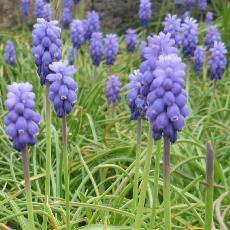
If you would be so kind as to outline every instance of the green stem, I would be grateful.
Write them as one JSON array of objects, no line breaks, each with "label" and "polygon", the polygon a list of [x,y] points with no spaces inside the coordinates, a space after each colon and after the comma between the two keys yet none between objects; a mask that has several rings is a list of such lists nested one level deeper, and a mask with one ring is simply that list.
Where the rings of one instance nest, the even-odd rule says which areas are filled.
[{"label": "green stem", "polygon": [[[51,159],[51,105],[49,100],[48,97],[50,89],[50,85],[47,81],[46,83],[46,123],[46,169],[45,188],[45,203],[48,203],[50,195],[50,189],[51,171],[51,166],[52,168]],[[47,223],[48,219],[47,216],[43,216],[43,220],[42,229],[45,230],[47,229]]]},{"label": "green stem", "polygon": [[152,217],[150,222],[150,226],[152,229],[155,224],[156,213],[158,201],[158,193],[159,171],[160,167],[161,151],[161,141],[158,141],[157,143],[157,147],[155,160],[154,177],[154,181],[153,198],[152,213]]},{"label": "green stem", "polygon": [[207,182],[206,195],[205,216],[205,230],[210,230],[212,229],[213,217],[213,193],[214,175],[214,155],[211,143],[209,141],[207,145],[206,165]]},{"label": "green stem", "polygon": [[150,171],[150,169],[152,154],[153,142],[152,135],[151,126],[149,123],[149,133],[147,150],[145,162],[144,169],[140,191],[140,197],[139,202],[137,208],[137,212],[135,217],[134,230],[140,230],[141,225],[142,221],[142,218],[145,201],[147,189],[148,180]]},{"label": "green stem", "polygon": [[69,170],[68,159],[67,142],[67,126],[66,117],[65,115],[62,119],[62,127],[63,143],[64,167],[64,172],[65,190],[65,194],[66,210],[67,228],[65,229],[69,230],[71,229],[70,220],[70,209],[69,192]]},{"label": "green stem", "polygon": [[164,206],[165,230],[171,230],[171,213],[170,194],[170,140],[169,138],[165,136],[164,139],[164,157],[163,161],[164,167],[163,172],[164,170],[164,183],[163,188],[164,202]]},{"label": "green stem", "polygon": [[133,194],[133,206],[134,210],[136,209],[138,193],[138,186],[139,176],[140,162],[141,144],[141,134],[142,130],[141,117],[138,117],[137,122],[137,131],[136,148],[136,152],[135,169],[134,179]]},{"label": "green stem", "polygon": [[30,230],[35,230],[34,220],[33,215],[32,196],[31,187],[29,171],[29,165],[27,157],[27,148],[25,147],[22,151],[22,160],[24,176],[25,184],[26,199],[28,214],[28,226]]}]

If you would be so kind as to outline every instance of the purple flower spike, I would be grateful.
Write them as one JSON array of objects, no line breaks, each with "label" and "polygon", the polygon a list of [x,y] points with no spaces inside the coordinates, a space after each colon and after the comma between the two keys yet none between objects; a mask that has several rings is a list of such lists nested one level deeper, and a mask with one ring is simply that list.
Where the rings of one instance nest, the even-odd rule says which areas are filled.
[{"label": "purple flower spike", "polygon": [[181,58],[175,54],[170,54],[165,56],[161,55],[156,63],[156,68],[154,72],[153,71],[154,79],[151,85],[151,91],[148,95],[147,99],[148,107],[146,114],[147,118],[152,123],[153,137],[155,140],[159,140],[163,136],[168,137],[173,144],[177,139],[177,132],[183,129],[185,117],[189,116],[189,112],[187,104],[187,96],[184,87],[185,66],[182,62]]},{"label": "purple flower spike", "polygon": [[49,67],[52,72],[47,76],[47,80],[51,83],[50,87],[49,100],[54,104],[54,108],[58,117],[62,117],[66,116],[66,114],[70,113],[73,107],[76,102],[77,98],[76,92],[77,88],[77,83],[74,81],[73,76],[75,72],[75,70],[74,66],[68,66],[67,60],[66,62],[53,62],[53,63],[49,65]]},{"label": "purple flower spike", "polygon": [[226,47],[225,49],[224,43],[220,42],[215,42],[213,48],[210,49],[211,53],[211,55],[209,59],[209,67],[211,75],[211,79],[214,80],[220,80],[225,70],[227,62],[225,55],[227,52]]},{"label": "purple flower spike", "polygon": [[106,97],[108,101],[108,104],[112,104],[113,105],[119,101],[120,99],[120,94],[121,82],[120,82],[118,77],[114,75],[113,75],[109,77],[108,78],[106,82]]},{"label": "purple flower spike", "polygon": [[103,38],[101,33],[99,32],[94,32],[91,37],[90,42],[90,49],[89,47],[90,54],[92,61],[93,65],[98,66],[100,65],[101,60],[103,56]]},{"label": "purple flower spike", "polygon": [[209,27],[208,28],[208,32],[205,37],[205,45],[208,46],[209,49],[213,47],[215,41],[216,42],[220,42],[221,40],[221,36],[219,31],[215,26],[211,26]]},{"label": "purple flower spike", "polygon": [[64,28],[68,28],[71,22],[72,18],[72,12],[70,8],[65,7],[62,11],[61,22]]},{"label": "purple flower spike", "polygon": [[13,41],[9,40],[6,43],[4,55],[4,59],[6,63],[10,65],[14,65],[16,61],[16,53],[14,48],[14,44]]},{"label": "purple flower spike", "polygon": [[125,39],[126,49],[127,47],[128,52],[134,52],[135,48],[136,48],[137,40],[137,36],[136,31],[132,29],[128,29],[126,32]]},{"label": "purple flower spike", "polygon": [[194,54],[194,68],[197,74],[199,74],[202,72],[204,61],[205,63],[205,51],[204,47],[200,46],[198,46],[195,51]]},{"label": "purple flower spike", "polygon": [[37,66],[37,71],[40,77],[40,83],[43,85],[46,81],[46,76],[51,72],[49,68],[49,64],[53,63],[52,62],[61,60],[61,53],[60,49],[62,45],[60,38],[61,29],[55,25],[59,22],[55,21],[48,22],[44,19],[37,19],[37,23],[34,25],[34,29],[32,35],[33,46],[32,50],[32,54],[34,59]]},{"label": "purple flower spike", "polygon": [[206,25],[211,25],[213,20],[213,13],[211,12],[207,12],[205,20]]},{"label": "purple flower spike", "polygon": [[20,9],[22,14],[26,16],[30,15],[29,14],[29,4],[30,4],[29,0],[21,0],[20,3]]},{"label": "purple flower spike", "polygon": [[185,11],[185,12],[181,17],[181,22],[184,23],[186,18],[189,17],[190,17],[191,14],[190,11]]},{"label": "purple flower spike", "polygon": [[23,150],[27,145],[33,146],[32,145],[36,144],[37,140],[37,136],[39,132],[38,125],[40,121],[40,115],[34,111],[35,99],[35,95],[32,91],[32,85],[28,83],[14,83],[7,87],[8,92],[7,94],[7,98],[5,102],[5,106],[8,111],[8,113],[5,118],[4,123],[6,127],[6,133],[13,144],[13,148],[19,151]]},{"label": "purple flower spike", "polygon": [[95,11],[89,11],[88,13],[87,11],[86,19],[84,21],[85,37],[86,40],[90,40],[93,32],[99,32],[100,30],[100,21],[98,13]]},{"label": "purple flower spike", "polygon": [[139,48],[140,56],[142,61],[145,61],[145,56],[144,58],[145,53],[145,49],[147,46],[147,45],[146,41],[142,41],[140,44]]},{"label": "purple flower spike", "polygon": [[141,24],[144,28],[148,28],[150,19],[151,19],[152,15],[152,3],[148,0],[140,0],[139,11],[139,16]]},{"label": "purple flower spike", "polygon": [[113,65],[116,59],[117,54],[119,49],[119,45],[118,43],[117,36],[114,34],[110,34],[106,35],[106,36],[104,40],[104,50],[106,62],[106,64],[111,65]]},{"label": "purple flower spike", "polygon": [[80,49],[85,40],[84,37],[84,27],[82,21],[78,20],[74,20],[71,24],[70,29],[70,35],[72,43],[74,47],[74,48],[79,49]]},{"label": "purple flower spike", "polygon": [[188,17],[187,17],[182,25],[183,38],[182,39],[183,52],[186,58],[187,57],[193,57],[194,55],[194,51],[195,51],[198,40],[198,26],[197,21],[192,18]]},{"label": "purple flower spike", "polygon": [[172,15],[168,14],[163,23],[164,27],[164,32],[166,33],[170,33],[172,38],[175,40],[175,46],[178,47],[180,46],[181,40],[181,20],[177,18],[177,16],[176,15]]},{"label": "purple flower spike", "polygon": [[36,0],[34,6],[34,14],[37,19],[39,18],[43,18],[47,20],[47,13],[46,4],[44,0]]},{"label": "purple flower spike", "polygon": [[69,65],[73,65],[74,63],[74,48],[72,47],[68,49],[68,63]]},{"label": "purple flower spike", "polygon": [[186,0],[186,9],[187,11],[191,11],[192,8],[195,2],[195,0]]},{"label": "purple flower spike", "polygon": [[204,11],[207,9],[207,0],[199,0],[198,7],[199,10]]}]

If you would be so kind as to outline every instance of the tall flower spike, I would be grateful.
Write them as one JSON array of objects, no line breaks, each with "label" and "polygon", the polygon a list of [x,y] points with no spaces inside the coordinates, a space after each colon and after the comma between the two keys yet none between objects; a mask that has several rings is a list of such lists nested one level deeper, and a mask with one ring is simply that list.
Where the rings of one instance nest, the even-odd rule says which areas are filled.
[{"label": "tall flower spike", "polygon": [[213,13],[211,12],[207,12],[206,14],[205,21],[206,25],[211,25],[213,20]]},{"label": "tall flower spike", "polygon": [[5,118],[4,123],[6,127],[6,132],[9,138],[13,143],[13,148],[19,151],[23,150],[27,145],[31,145],[30,146],[34,145],[37,141],[36,137],[39,131],[38,126],[40,119],[40,115],[34,111],[35,99],[35,95],[32,91],[32,85],[28,83],[14,83],[7,87],[8,92],[6,102],[5,100],[5,105],[8,111],[8,113]]},{"label": "tall flower spike", "polygon": [[9,40],[6,43],[4,55],[4,59],[6,63],[10,65],[14,65],[16,61],[16,53],[14,48],[14,44],[13,41]]},{"label": "tall flower spike", "polygon": [[116,59],[117,54],[119,49],[119,45],[118,43],[117,36],[114,34],[110,34],[106,35],[106,36],[104,40],[104,55],[105,53],[106,64],[111,65],[113,65]]},{"label": "tall flower spike", "polygon": [[211,53],[211,55],[209,59],[209,67],[211,75],[211,79],[214,80],[220,80],[225,70],[227,62],[225,55],[227,52],[226,47],[225,49],[224,43],[220,42],[215,42],[213,48],[210,49]]},{"label": "tall flower spike", "polygon": [[172,38],[175,40],[175,46],[178,47],[180,46],[181,40],[181,21],[182,20],[178,19],[176,15],[172,15],[168,14],[165,19],[163,23],[164,27],[164,30],[162,30],[166,33],[170,33]]},{"label": "tall flower spike", "polygon": [[74,48],[72,47],[68,49],[68,63],[69,65],[73,65],[74,63]]},{"label": "tall flower spike", "polygon": [[70,28],[70,35],[72,43],[74,47],[74,48],[79,49],[80,49],[85,40],[84,37],[85,32],[84,31],[84,27],[82,21],[79,20],[75,20],[71,23]]},{"label": "tall flower spike", "polygon": [[59,61],[61,58],[61,53],[60,49],[62,45],[60,38],[61,29],[55,25],[59,22],[55,21],[47,22],[46,20],[42,19],[37,19],[37,23],[34,25],[34,29],[32,35],[33,44],[32,53],[34,59],[37,66],[37,71],[40,77],[40,83],[43,85],[46,81],[46,76],[51,72],[48,65],[55,61]]},{"label": "tall flower spike", "polygon": [[177,139],[177,132],[183,129],[185,117],[189,116],[189,111],[187,105],[187,96],[184,87],[185,66],[182,62],[181,58],[175,54],[165,55],[160,56],[156,64],[156,68],[154,72],[153,71],[154,76],[147,99],[148,106],[147,113],[147,118],[152,123],[153,139],[158,140],[163,136],[168,137],[174,143]]},{"label": "tall flower spike", "polygon": [[72,12],[70,8],[65,7],[62,11],[61,22],[64,28],[68,28],[71,22],[72,18]]},{"label": "tall flower spike", "polygon": [[144,28],[148,28],[150,19],[151,19],[152,15],[152,2],[151,4],[150,0],[140,0],[139,11],[139,16],[141,24]]},{"label": "tall flower spike", "polygon": [[135,48],[136,48],[137,40],[137,36],[136,31],[132,29],[128,29],[126,32],[125,37],[125,41],[126,47],[129,53],[130,52],[134,52]]},{"label": "tall flower spike", "polygon": [[73,78],[74,72],[75,74],[75,70],[74,66],[68,66],[68,65],[67,61],[63,62],[53,62],[53,63],[49,65],[49,67],[52,72],[47,76],[47,80],[51,83],[50,87],[49,100],[54,104],[54,108],[58,117],[63,117],[71,111],[77,99],[76,91],[77,89],[77,85]]},{"label": "tall flower spike", "polygon": [[221,40],[221,36],[219,31],[215,26],[211,26],[209,27],[208,28],[208,33],[206,35],[204,40],[205,44],[209,49],[213,47],[215,41],[216,42],[220,42]]},{"label": "tall flower spike", "polygon": [[207,9],[207,0],[199,0],[198,7],[199,10],[204,11]]},{"label": "tall flower spike", "polygon": [[39,18],[43,18],[47,20],[47,10],[45,6],[46,4],[44,0],[35,0],[34,9],[34,14],[37,19]]},{"label": "tall flower spike", "polygon": [[120,94],[121,82],[120,82],[118,77],[114,75],[110,76],[109,76],[106,82],[106,96],[108,103],[108,104],[112,104],[113,105],[119,101],[120,99]]},{"label": "tall flower spike", "polygon": [[29,14],[29,4],[30,4],[29,0],[21,0],[20,3],[20,10],[23,15],[28,16]]},{"label": "tall flower spike", "polygon": [[101,60],[103,56],[103,38],[101,33],[99,32],[94,32],[91,37],[90,42],[90,49],[89,47],[90,54],[92,61],[93,65],[98,66],[100,65]]},{"label": "tall flower spike", "polygon": [[46,3],[45,6],[45,18],[48,22],[49,21],[53,20],[54,14],[52,3],[48,2],[50,3]]},{"label": "tall flower spike", "polygon": [[198,25],[196,20],[190,17],[187,17],[182,25],[183,38],[182,39],[183,52],[186,58],[187,57],[192,57],[194,56],[194,52],[198,41]]},{"label": "tall flower spike", "polygon": [[93,32],[99,32],[100,30],[100,21],[98,13],[95,11],[89,11],[88,13],[87,11],[86,19],[84,21],[85,37],[86,40],[90,40],[91,37]]},{"label": "tall flower spike", "polygon": [[192,8],[195,2],[195,0],[186,0],[186,9],[187,11],[191,11]]},{"label": "tall flower spike", "polygon": [[197,74],[201,73],[203,68],[203,65],[205,61],[205,50],[203,46],[198,46],[195,51],[194,54],[194,68]]},{"label": "tall flower spike", "polygon": [[140,56],[142,61],[145,61],[145,56],[144,58],[145,51],[145,47],[146,49],[147,45],[146,41],[142,41],[140,44],[139,49]]}]

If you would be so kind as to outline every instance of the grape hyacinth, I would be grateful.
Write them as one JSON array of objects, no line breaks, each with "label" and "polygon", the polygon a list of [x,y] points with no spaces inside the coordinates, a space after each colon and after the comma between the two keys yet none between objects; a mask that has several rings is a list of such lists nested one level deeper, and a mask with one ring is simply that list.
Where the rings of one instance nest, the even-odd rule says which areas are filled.
[{"label": "grape hyacinth", "polygon": [[134,52],[135,48],[136,48],[137,40],[137,36],[136,31],[132,29],[128,29],[126,32],[125,37],[125,41],[126,47],[129,53],[130,52]]},{"label": "grape hyacinth", "polygon": [[6,132],[9,138],[13,144],[13,148],[18,151],[22,151],[27,145],[31,146],[37,143],[37,135],[39,131],[38,125],[40,121],[40,115],[34,111],[35,101],[34,103],[35,95],[32,91],[32,85],[28,83],[14,83],[7,87],[8,92],[7,96],[7,100],[5,101],[5,105],[8,111],[8,113],[5,118],[4,123],[6,127]]},{"label": "grape hyacinth", "polygon": [[92,61],[93,65],[98,66],[100,65],[101,60],[103,56],[103,40],[102,33],[98,32],[94,32],[91,37],[90,42],[90,49],[89,47],[90,54]]},{"label": "grape hyacinth", "polygon": [[139,11],[139,16],[141,24],[145,29],[148,28],[150,19],[151,19],[152,15],[152,2],[151,4],[150,0],[140,0]]},{"label": "grape hyacinth", "polygon": [[21,0],[20,3],[20,10],[23,15],[28,16],[29,14],[29,4],[30,4],[29,0]]},{"label": "grape hyacinth", "polygon": [[68,63],[69,65],[73,65],[74,63],[74,48],[72,47],[68,49]]},{"label": "grape hyacinth", "polygon": [[185,20],[188,16],[189,18],[191,14],[190,11],[185,11],[185,12],[181,17],[181,21],[182,23],[186,21]]},{"label": "grape hyacinth", "polygon": [[119,49],[119,45],[118,43],[117,36],[114,34],[107,34],[104,40],[104,52],[107,66],[108,65],[113,65],[116,59],[117,54]]},{"label": "grape hyacinth", "polygon": [[191,11],[192,8],[195,2],[195,0],[186,0],[186,9],[187,11]]},{"label": "grape hyacinth", "polygon": [[207,0],[199,0],[198,5],[198,9],[202,11],[205,11],[207,8]]},{"label": "grape hyacinth", "polygon": [[44,0],[36,0],[34,4],[34,14],[37,19],[39,18],[43,18],[47,20],[47,15],[46,6],[45,8],[46,4]]},{"label": "grape hyacinth", "polygon": [[209,27],[208,28],[208,33],[206,35],[204,40],[205,44],[209,49],[213,47],[215,41],[216,42],[220,42],[221,40],[221,36],[219,31],[215,26],[211,26]]},{"label": "grape hyacinth", "polygon": [[194,55],[194,51],[195,51],[198,40],[198,25],[196,20],[190,17],[187,17],[182,25],[182,29],[183,35],[182,40],[183,52],[186,58],[187,57],[193,57]]},{"label": "grape hyacinth", "polygon": [[40,83],[43,85],[46,81],[46,77],[51,71],[49,68],[49,64],[50,64],[55,61],[59,61],[61,58],[61,53],[60,49],[62,45],[60,38],[61,29],[55,25],[59,22],[55,21],[48,22],[44,20],[46,19],[37,19],[37,23],[34,26],[34,28],[32,36],[33,43],[32,54],[34,59],[37,66],[37,71],[40,77]]},{"label": "grape hyacinth", "polygon": [[176,47],[179,47],[181,42],[181,20],[177,18],[177,16],[176,15],[172,15],[168,14],[163,23],[164,27],[164,33],[170,33],[172,38],[176,41],[175,42]]},{"label": "grape hyacinth", "polygon": [[110,76],[109,76],[106,82],[106,97],[109,105],[110,104],[115,105],[115,103],[117,103],[120,99],[120,94],[121,82],[120,82],[118,77],[114,75]]},{"label": "grape hyacinth", "polygon": [[145,47],[146,49],[147,45],[146,41],[142,41],[140,44],[139,49],[140,56],[142,61],[145,61],[145,56],[144,58],[145,51]]},{"label": "grape hyacinth", "polygon": [[9,65],[14,65],[16,61],[16,53],[14,48],[14,44],[13,41],[9,40],[6,42],[4,54],[4,58],[5,62]]},{"label": "grape hyacinth", "polygon": [[45,6],[45,20],[49,21],[53,20],[54,15],[54,11],[53,8],[52,3],[46,3]]},{"label": "grape hyacinth", "polygon": [[49,67],[52,72],[47,76],[47,80],[51,83],[50,88],[49,96],[49,100],[54,104],[54,108],[58,117],[62,118],[63,117],[71,111],[75,103],[76,103],[77,97],[76,95],[77,85],[73,78],[74,72],[75,74],[75,70],[74,66],[68,66],[68,65],[67,61],[63,62],[59,61],[61,62],[53,62],[53,63],[49,65]]},{"label": "grape hyacinth", "polygon": [[72,43],[74,47],[74,48],[79,49],[80,49],[85,40],[84,37],[84,27],[82,21],[78,20],[75,20],[71,23],[70,28],[70,35]]},{"label": "grape hyacinth", "polygon": [[86,17],[86,19],[84,21],[85,39],[88,40],[90,40],[93,32],[99,32],[100,30],[100,21],[98,13],[95,11],[88,11]]},{"label": "grape hyacinth", "polygon": [[65,7],[62,11],[61,22],[64,28],[68,28],[71,22],[72,18],[72,12],[70,8]]},{"label": "grape hyacinth", "polygon": [[203,68],[203,65],[205,61],[205,50],[203,46],[199,46],[195,49],[194,56],[194,68],[197,74],[201,73]]},{"label": "grape hyacinth", "polygon": [[211,79],[214,80],[220,80],[225,70],[227,62],[225,55],[227,52],[226,47],[225,49],[224,43],[220,42],[214,42],[214,46],[210,49],[211,55],[208,62],[209,64],[209,68],[211,75]]},{"label": "grape hyacinth", "polygon": [[206,14],[205,21],[206,25],[211,25],[213,20],[213,13],[211,12],[207,12]]}]

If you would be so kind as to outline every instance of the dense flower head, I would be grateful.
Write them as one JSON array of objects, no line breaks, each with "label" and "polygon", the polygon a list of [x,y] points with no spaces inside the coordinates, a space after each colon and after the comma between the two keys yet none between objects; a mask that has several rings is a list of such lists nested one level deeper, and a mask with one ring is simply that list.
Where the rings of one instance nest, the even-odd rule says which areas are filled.
[{"label": "dense flower head", "polygon": [[139,11],[139,16],[141,24],[144,28],[147,28],[149,24],[149,22],[152,16],[152,2],[151,4],[150,0],[140,0]]},{"label": "dense flower head", "polygon": [[9,40],[7,40],[5,47],[4,55],[4,59],[6,63],[10,65],[14,65],[16,61],[16,53],[14,48],[14,44],[13,41]]},{"label": "dense flower head", "polygon": [[104,51],[106,62],[106,64],[111,65],[113,65],[116,59],[117,54],[119,49],[119,45],[118,43],[117,36],[114,34],[107,34],[104,40]]},{"label": "dense flower head", "polygon": [[35,0],[34,7],[34,14],[36,18],[43,18],[47,20],[47,13],[46,4],[44,0]]},{"label": "dense flower head", "polygon": [[13,148],[19,151],[23,150],[27,145],[32,146],[38,141],[36,137],[39,131],[38,125],[40,121],[40,115],[34,111],[35,99],[35,95],[32,91],[32,85],[28,83],[14,83],[7,87],[8,92],[7,94],[7,98],[5,102],[5,106],[8,111],[8,113],[5,118],[4,123],[6,127],[6,133],[11,141],[13,142]]},{"label": "dense flower head", "polygon": [[194,56],[194,52],[198,41],[198,25],[196,20],[190,17],[187,17],[182,25],[183,38],[182,39],[183,52],[185,56],[185,57],[189,57]]},{"label": "dense flower head", "polygon": [[69,65],[73,65],[74,63],[74,48],[72,47],[71,46],[68,50],[68,63]]},{"label": "dense flower head", "polygon": [[29,14],[29,4],[30,4],[29,0],[21,0],[20,3],[20,10],[23,15],[28,16]]},{"label": "dense flower head", "polygon": [[205,63],[205,50],[203,46],[199,46],[195,49],[194,54],[194,68],[196,72],[197,74],[198,72],[198,74],[202,72],[204,61]]},{"label": "dense flower head", "polygon": [[198,9],[203,11],[207,9],[207,0],[199,0],[198,5]]},{"label": "dense flower head", "polygon": [[56,26],[58,22],[56,21],[52,21],[48,22],[44,19],[37,19],[37,23],[34,25],[34,29],[32,35],[32,40],[33,44],[32,53],[34,59],[37,66],[37,71],[40,77],[40,83],[43,85],[46,81],[46,76],[51,72],[49,68],[49,64],[53,63],[52,62],[61,60],[61,53],[60,49],[62,45],[60,38],[61,29],[60,28]]},{"label": "dense flower head", "polygon": [[99,32],[100,30],[100,21],[98,13],[95,11],[88,11],[86,15],[86,17],[84,21],[85,38],[86,40],[90,40],[91,37],[93,32]]},{"label": "dense flower head", "polygon": [[206,25],[211,25],[211,24],[213,20],[213,13],[211,12],[207,12],[206,14],[205,21]]},{"label": "dense flower head", "polygon": [[53,62],[52,64],[48,65],[52,72],[47,77],[47,78],[51,84],[50,86],[49,99],[54,105],[54,108],[58,117],[63,117],[71,111],[73,107],[76,102],[77,98],[76,92],[77,88],[77,83],[74,81],[73,76],[75,72],[75,70],[74,66],[68,66],[68,65],[67,61],[63,62],[59,61],[61,62]]},{"label": "dense flower head", "polygon": [[225,70],[227,62],[225,55],[227,52],[226,47],[225,49],[224,43],[220,42],[214,42],[214,46],[210,49],[211,53],[211,55],[209,59],[209,68],[212,80],[220,80]]},{"label": "dense flower head", "polygon": [[137,42],[137,35],[135,30],[133,29],[128,29],[126,32],[125,37],[125,41],[126,47],[128,51],[129,52],[133,52],[135,50]]},{"label": "dense flower head", "polygon": [[109,76],[106,82],[106,89],[105,87],[107,102],[108,100],[108,104],[112,104],[113,105],[119,101],[120,99],[120,94],[121,82],[120,82],[118,77],[114,75],[110,76]]},{"label": "dense flower head", "polygon": [[220,42],[221,40],[221,36],[219,31],[215,26],[211,26],[209,27],[208,28],[208,32],[205,37],[205,41],[204,41],[206,46],[209,48],[212,48],[214,44],[215,40],[216,42]]},{"label": "dense flower head", "polygon": [[147,42],[145,41],[141,41],[140,45],[139,46],[139,51],[142,62],[143,61],[145,60],[144,54],[145,56],[145,49],[147,46]]},{"label": "dense flower head", "polygon": [[73,46],[77,49],[80,49],[85,40],[84,37],[85,32],[84,29],[83,22],[80,20],[75,20],[71,23],[70,28],[70,35]]},{"label": "dense flower head", "polygon": [[191,10],[195,2],[195,0],[186,0],[186,10],[189,11]]},{"label": "dense flower head", "polygon": [[177,16],[176,15],[172,15],[168,14],[165,19],[163,23],[164,27],[164,30],[162,30],[166,33],[170,33],[172,38],[176,41],[175,42],[176,47],[179,47],[181,42],[181,19],[177,18]]},{"label": "dense flower head", "polygon": [[147,97],[148,108],[146,114],[146,115],[152,126],[153,136],[154,140],[159,140],[163,136],[168,137],[174,143],[177,139],[177,132],[182,130],[184,126],[184,122],[185,118],[189,115],[189,110],[187,104],[187,95],[184,89],[185,66],[182,62],[181,58],[176,54],[170,54],[168,55],[161,55],[156,63],[156,67],[153,73],[154,79],[151,84],[150,88],[150,92]]},{"label": "dense flower head", "polygon": [[68,7],[64,7],[62,10],[61,22],[64,28],[68,28],[72,20],[72,10],[69,8]]},{"label": "dense flower head", "polygon": [[90,42],[90,46],[89,48],[90,54],[92,61],[93,65],[99,66],[102,58],[103,56],[103,40],[102,33],[98,32],[94,32],[91,37]]}]

